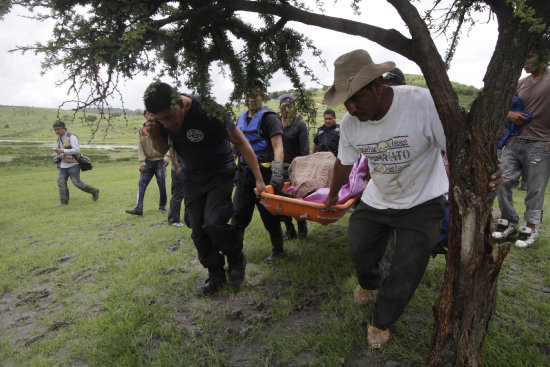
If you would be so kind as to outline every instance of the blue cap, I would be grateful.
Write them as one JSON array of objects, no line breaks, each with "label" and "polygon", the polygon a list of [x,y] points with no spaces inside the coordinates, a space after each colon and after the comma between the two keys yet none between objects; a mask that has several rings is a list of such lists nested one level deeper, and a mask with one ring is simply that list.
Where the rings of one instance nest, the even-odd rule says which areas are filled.
[{"label": "blue cap", "polygon": [[291,94],[283,94],[280,98],[280,105],[281,103],[289,101],[294,102],[295,100],[294,96]]}]

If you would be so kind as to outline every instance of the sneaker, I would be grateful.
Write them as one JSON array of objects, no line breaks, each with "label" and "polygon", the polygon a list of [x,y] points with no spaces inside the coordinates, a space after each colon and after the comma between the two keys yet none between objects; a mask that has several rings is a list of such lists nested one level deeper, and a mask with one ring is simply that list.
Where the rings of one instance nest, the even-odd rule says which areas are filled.
[{"label": "sneaker", "polygon": [[97,201],[99,197],[99,189],[96,189],[96,190],[92,192],[92,199],[93,201]]},{"label": "sneaker", "polygon": [[384,346],[388,344],[390,338],[390,334],[389,330],[385,330],[379,329],[371,325],[368,325],[367,330],[367,342],[370,347],[374,349],[380,349],[384,347]]},{"label": "sneaker", "polygon": [[164,208],[159,208],[159,213],[166,213],[166,209]]},{"label": "sneaker", "polygon": [[529,227],[525,227],[521,226],[519,230],[519,233],[517,241],[513,244],[517,247],[522,248],[530,247],[538,238],[538,231]]},{"label": "sneaker", "polygon": [[353,300],[356,304],[365,305],[372,299],[376,298],[376,291],[362,288],[359,284],[354,291],[353,298]]},{"label": "sneaker", "polygon": [[180,222],[174,222],[169,225],[177,227],[183,226],[184,225]]},{"label": "sneaker", "polygon": [[496,229],[497,230],[492,233],[492,238],[495,239],[505,239],[509,238],[517,233],[517,226],[515,225],[511,225],[507,219],[502,219],[502,218],[498,220]]}]

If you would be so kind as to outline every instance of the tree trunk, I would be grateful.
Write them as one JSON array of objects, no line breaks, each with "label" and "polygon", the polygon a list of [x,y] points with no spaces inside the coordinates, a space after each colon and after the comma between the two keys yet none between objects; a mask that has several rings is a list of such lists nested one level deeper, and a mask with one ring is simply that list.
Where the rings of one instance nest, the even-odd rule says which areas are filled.
[{"label": "tree trunk", "polygon": [[489,172],[495,171],[496,145],[495,136],[509,108],[530,42],[533,37],[519,21],[511,17],[499,17],[499,38],[485,77],[485,87],[476,100],[468,114],[463,113],[462,121],[454,126],[444,123],[446,130],[448,155],[451,173],[449,243],[444,283],[439,297],[434,307],[435,325],[431,351],[427,360],[427,366],[482,366],[482,346],[495,310],[497,295],[497,281],[501,266],[510,248],[510,243],[493,243],[491,236],[491,213],[495,194],[488,190]]}]

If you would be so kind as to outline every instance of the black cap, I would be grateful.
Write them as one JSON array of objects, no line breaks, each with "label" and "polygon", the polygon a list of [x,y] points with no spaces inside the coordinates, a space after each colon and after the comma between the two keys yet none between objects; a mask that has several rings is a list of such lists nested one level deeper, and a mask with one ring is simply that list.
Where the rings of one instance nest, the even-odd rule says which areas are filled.
[{"label": "black cap", "polygon": [[405,77],[402,71],[398,68],[394,68],[388,72],[383,75],[383,79],[385,83],[390,83],[396,85],[401,85],[405,83]]}]

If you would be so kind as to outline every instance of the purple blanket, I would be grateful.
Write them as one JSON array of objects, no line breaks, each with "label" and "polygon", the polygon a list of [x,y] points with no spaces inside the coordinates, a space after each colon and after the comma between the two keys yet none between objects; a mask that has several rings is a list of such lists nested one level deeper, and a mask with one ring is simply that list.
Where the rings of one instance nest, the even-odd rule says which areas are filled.
[{"label": "purple blanket", "polygon": [[[351,198],[356,197],[361,197],[362,194],[367,185],[366,178],[368,170],[367,159],[362,155],[354,165],[347,182],[342,187],[339,192],[339,199],[337,204],[342,204],[346,202]],[[330,188],[322,188],[315,191],[302,200],[323,204],[329,192]],[[288,193],[294,191],[292,186],[287,189]]]}]

